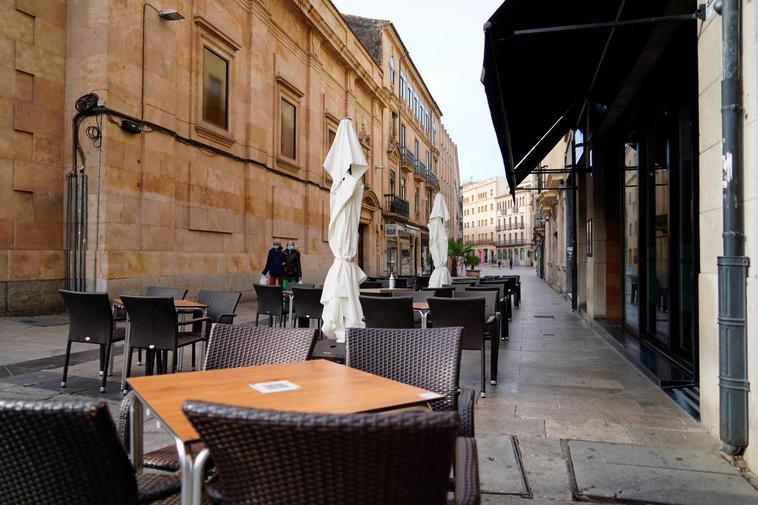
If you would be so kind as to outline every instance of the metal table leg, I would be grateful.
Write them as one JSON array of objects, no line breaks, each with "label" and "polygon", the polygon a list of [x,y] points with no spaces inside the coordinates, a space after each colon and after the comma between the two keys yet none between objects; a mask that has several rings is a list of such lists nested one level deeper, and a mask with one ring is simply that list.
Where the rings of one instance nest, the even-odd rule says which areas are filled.
[{"label": "metal table leg", "polygon": [[209,455],[209,451],[206,447],[196,456],[193,466],[192,473],[192,505],[202,505],[202,487],[204,479],[205,465]]},{"label": "metal table leg", "polygon": [[143,445],[144,413],[144,406],[141,400],[135,394],[133,400],[130,406],[130,456],[133,468],[137,471],[141,470],[144,456]]},{"label": "metal table leg", "polygon": [[293,316],[293,306],[294,294],[287,295],[289,298],[289,313],[288,315],[289,325],[290,329],[295,327]]},{"label": "metal table leg", "polygon": [[130,344],[130,320],[127,312],[126,321],[125,336],[124,345],[123,364],[121,382],[121,390],[123,394],[126,394],[126,380],[128,369],[129,353],[131,353]]},{"label": "metal table leg", "polygon": [[427,321],[428,311],[417,309],[421,317],[421,328],[426,330],[427,326]]},{"label": "metal table leg", "polygon": [[[193,491],[196,486],[193,482],[194,472],[194,464],[192,456],[191,446],[180,439],[176,438],[175,441],[179,458],[180,476],[181,480],[180,503],[183,505],[189,505],[193,504]],[[202,477],[197,487],[202,487]],[[199,496],[197,503],[200,503]]]}]

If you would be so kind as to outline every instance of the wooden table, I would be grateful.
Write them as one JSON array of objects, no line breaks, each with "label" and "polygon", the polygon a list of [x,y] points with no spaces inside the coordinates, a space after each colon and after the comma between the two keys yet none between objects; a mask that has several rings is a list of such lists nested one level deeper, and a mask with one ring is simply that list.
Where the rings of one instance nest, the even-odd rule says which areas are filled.
[{"label": "wooden table", "polygon": [[[144,407],[148,407],[169,431],[175,439],[180,461],[182,487],[181,504],[199,503],[202,483],[202,468],[196,468],[189,445],[200,438],[180,407],[186,399],[202,400],[252,408],[293,411],[343,414],[384,410],[425,404],[429,401],[444,397],[442,395],[324,360],[313,360],[293,363],[128,378],[128,382],[135,392],[135,400],[131,407],[130,455],[135,469],[141,468],[143,455],[143,423]],[[299,386],[298,390],[263,394],[249,385],[276,380],[287,380]],[[197,456],[197,465],[202,465],[208,453]]]},{"label": "wooden table", "polygon": [[[207,315],[207,305],[192,300],[178,299],[174,299],[174,304],[176,312],[188,312],[196,310],[203,310],[203,316]],[[130,326],[129,315],[127,311],[126,318],[126,327],[124,345],[124,353],[121,386],[121,391],[126,395],[127,356],[127,352],[131,352],[129,345],[130,341]],[[125,307],[121,298],[114,298],[111,303],[117,307],[124,309]],[[183,353],[180,349],[177,370],[181,371],[181,366]],[[205,348],[203,344],[203,348],[200,354],[202,360]],[[203,325],[207,324],[204,321]]]},{"label": "wooden table", "polygon": [[[207,304],[202,304],[192,300],[178,299],[174,299],[174,305],[177,310],[203,310],[207,309]],[[114,298],[112,301],[113,304],[121,308],[125,307],[121,298]]]},{"label": "wooden table", "polygon": [[427,319],[429,311],[430,311],[429,306],[427,301],[417,301],[419,302],[413,301],[413,310],[418,311],[421,317],[421,328],[427,328]]}]

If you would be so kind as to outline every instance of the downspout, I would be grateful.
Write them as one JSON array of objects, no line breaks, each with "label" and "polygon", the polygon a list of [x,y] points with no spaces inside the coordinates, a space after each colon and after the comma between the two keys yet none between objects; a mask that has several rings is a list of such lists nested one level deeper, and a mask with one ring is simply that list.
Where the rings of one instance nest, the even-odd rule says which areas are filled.
[{"label": "downspout", "polygon": [[568,288],[571,296],[571,305],[572,311],[577,311],[577,299],[578,295],[577,290],[578,279],[577,270],[577,256],[576,209],[576,173],[571,173],[567,178],[566,191],[567,189],[566,202],[566,218],[568,221],[566,228],[567,238],[566,257],[567,273],[566,273],[569,284]]},{"label": "downspout", "polygon": [[723,256],[718,257],[718,292],[720,427],[721,450],[728,455],[740,455],[748,444],[748,399],[749,383],[747,379],[748,362],[747,347],[746,315],[747,307],[746,283],[749,260],[744,254],[744,225],[742,213],[742,141],[741,134],[742,108],[740,0],[723,0],[714,7],[722,17],[723,78],[721,83],[723,162],[722,184],[723,190]]}]

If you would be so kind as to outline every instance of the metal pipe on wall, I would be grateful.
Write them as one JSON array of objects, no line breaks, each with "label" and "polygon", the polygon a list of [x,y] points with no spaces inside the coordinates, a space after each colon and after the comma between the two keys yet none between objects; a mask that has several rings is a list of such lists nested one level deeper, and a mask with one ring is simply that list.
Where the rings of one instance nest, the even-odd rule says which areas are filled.
[{"label": "metal pipe on wall", "polygon": [[718,257],[718,295],[720,426],[721,451],[731,455],[740,455],[748,444],[748,398],[749,384],[747,376],[748,366],[746,317],[747,307],[746,283],[749,260],[744,254],[743,189],[742,132],[741,19],[741,0],[724,0],[715,8],[722,16],[723,77],[721,82],[723,162],[722,184],[723,188],[723,256]]}]

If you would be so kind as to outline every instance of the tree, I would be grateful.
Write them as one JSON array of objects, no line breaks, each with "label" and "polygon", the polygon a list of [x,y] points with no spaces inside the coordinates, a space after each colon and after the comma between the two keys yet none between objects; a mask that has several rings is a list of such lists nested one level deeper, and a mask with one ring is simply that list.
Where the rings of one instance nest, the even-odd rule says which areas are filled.
[{"label": "tree", "polygon": [[[449,239],[448,244],[448,255],[452,261],[452,277],[458,276],[457,267],[458,258],[463,258],[466,262],[466,257],[470,255],[475,256],[473,247],[468,245],[464,245],[463,242],[453,239]],[[478,263],[478,257],[477,259],[477,265]]]}]

